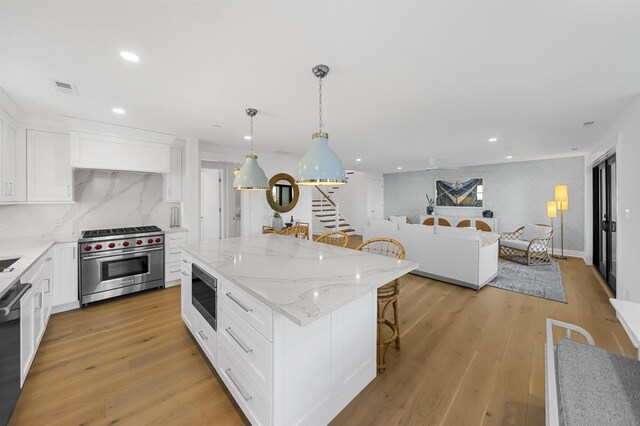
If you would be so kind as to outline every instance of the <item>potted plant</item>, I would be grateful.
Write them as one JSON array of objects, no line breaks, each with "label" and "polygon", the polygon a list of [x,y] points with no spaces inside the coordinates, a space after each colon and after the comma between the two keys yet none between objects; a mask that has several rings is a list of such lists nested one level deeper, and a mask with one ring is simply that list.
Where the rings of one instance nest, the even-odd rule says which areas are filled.
[{"label": "potted plant", "polygon": [[427,204],[426,211],[427,215],[433,215],[434,211],[434,204],[435,200],[427,194],[426,193],[426,197],[428,205]]},{"label": "potted plant", "polygon": [[278,231],[283,229],[283,221],[279,212],[275,211],[274,210],[272,221],[272,225],[274,229]]}]

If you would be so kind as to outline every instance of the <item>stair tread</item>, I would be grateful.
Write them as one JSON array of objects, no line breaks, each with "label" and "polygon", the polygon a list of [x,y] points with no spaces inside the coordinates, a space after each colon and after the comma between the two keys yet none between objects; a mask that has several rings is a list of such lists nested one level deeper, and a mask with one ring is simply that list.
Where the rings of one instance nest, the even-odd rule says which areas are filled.
[{"label": "stair tread", "polygon": [[[320,222],[324,223],[329,222],[335,222],[335,220],[333,219],[320,219]],[[347,221],[344,218],[340,218],[339,221],[342,222]]]}]

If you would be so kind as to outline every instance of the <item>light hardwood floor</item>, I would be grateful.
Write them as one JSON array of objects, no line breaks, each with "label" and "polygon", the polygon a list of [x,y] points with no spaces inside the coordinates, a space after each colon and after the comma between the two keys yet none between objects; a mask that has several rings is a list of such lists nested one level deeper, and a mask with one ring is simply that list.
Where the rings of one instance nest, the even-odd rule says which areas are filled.
[{"label": "light hardwood floor", "polygon": [[[334,425],[441,425],[544,425],[544,319],[551,317],[583,326],[592,334],[598,346],[631,357],[635,352],[607,300],[607,296],[590,269],[579,259],[560,261],[569,304],[564,304],[487,287],[479,292],[411,275],[401,278],[400,308],[402,349],[390,348],[387,357],[387,371],[376,378],[334,421]],[[189,335],[179,316],[179,288],[170,288],[62,314],[52,317],[12,419],[11,425],[147,424],[198,425],[203,424],[232,425],[246,422]]]}]

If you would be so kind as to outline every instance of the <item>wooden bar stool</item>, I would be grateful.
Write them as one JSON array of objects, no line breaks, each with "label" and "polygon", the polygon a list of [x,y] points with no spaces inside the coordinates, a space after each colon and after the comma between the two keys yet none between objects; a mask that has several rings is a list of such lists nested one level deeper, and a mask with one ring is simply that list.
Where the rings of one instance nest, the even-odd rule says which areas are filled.
[{"label": "wooden bar stool", "polygon": [[[387,350],[390,345],[395,342],[396,349],[400,349],[400,338],[398,308],[398,297],[399,293],[398,280],[395,280],[378,288],[377,297],[378,310],[377,315],[378,326],[377,347],[377,366],[380,373],[384,373],[386,366],[385,359]],[[405,251],[403,246],[398,241],[388,238],[375,238],[363,242],[356,249],[374,254],[403,259],[405,258]],[[393,307],[394,312],[392,321],[386,318],[386,313],[389,306]],[[391,335],[385,336],[385,328],[387,335],[390,331]]]}]

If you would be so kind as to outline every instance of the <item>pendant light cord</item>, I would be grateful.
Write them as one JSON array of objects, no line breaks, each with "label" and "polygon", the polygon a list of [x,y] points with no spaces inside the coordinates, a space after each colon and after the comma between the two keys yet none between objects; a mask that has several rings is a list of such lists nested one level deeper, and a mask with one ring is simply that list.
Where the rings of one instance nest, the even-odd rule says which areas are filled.
[{"label": "pendant light cord", "polygon": [[321,76],[319,79],[319,130],[322,135],[323,128],[322,111],[322,82],[323,78]]},{"label": "pendant light cord", "polygon": [[250,151],[251,155],[253,155],[253,116],[250,116],[250,138],[251,136]]}]

